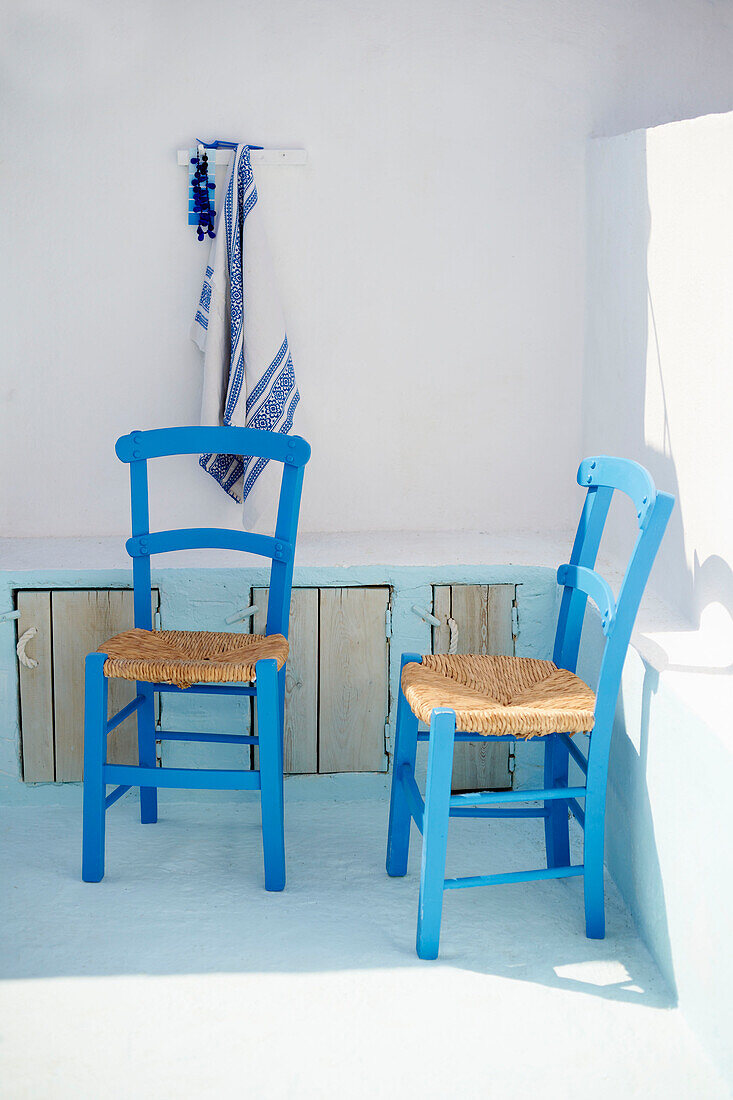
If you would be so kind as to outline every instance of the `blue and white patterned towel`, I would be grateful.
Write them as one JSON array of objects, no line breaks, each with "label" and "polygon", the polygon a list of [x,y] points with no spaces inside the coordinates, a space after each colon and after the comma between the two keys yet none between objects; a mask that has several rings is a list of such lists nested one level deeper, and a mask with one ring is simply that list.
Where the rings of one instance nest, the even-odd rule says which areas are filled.
[{"label": "blue and white patterned towel", "polygon": [[[257,203],[258,197],[251,165],[249,146],[238,144],[231,165],[191,335],[204,354],[204,376],[201,424],[238,426],[290,433],[299,396],[274,277],[270,254]],[[200,464],[217,480],[231,497],[244,504],[247,526],[251,526],[276,500],[279,486],[272,483],[280,467],[261,458],[209,453],[200,457]]]}]

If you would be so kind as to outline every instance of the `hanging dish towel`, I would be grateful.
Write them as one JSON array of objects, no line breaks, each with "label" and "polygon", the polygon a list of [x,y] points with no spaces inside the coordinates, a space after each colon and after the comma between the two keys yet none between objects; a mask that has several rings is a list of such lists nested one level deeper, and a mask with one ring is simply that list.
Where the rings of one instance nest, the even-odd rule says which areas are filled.
[{"label": "hanging dish towel", "polygon": [[[204,354],[204,375],[201,418],[202,425],[223,425],[290,433],[299,396],[266,238],[257,204],[258,198],[247,145],[238,145],[231,164],[191,336]],[[219,454],[201,455],[199,462],[237,502],[242,502],[245,525],[251,528],[271,509],[278,496],[280,466],[260,457]]]}]

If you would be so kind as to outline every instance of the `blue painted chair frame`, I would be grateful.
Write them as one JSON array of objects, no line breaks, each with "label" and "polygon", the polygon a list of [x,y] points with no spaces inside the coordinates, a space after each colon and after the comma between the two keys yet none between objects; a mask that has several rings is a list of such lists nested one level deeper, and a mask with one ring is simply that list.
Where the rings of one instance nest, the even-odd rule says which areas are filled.
[{"label": "blue painted chair frame", "polygon": [[[454,741],[515,740],[512,736],[488,736],[457,731],[454,710],[439,707],[432,710],[429,733],[422,733],[400,687],[388,831],[387,872],[392,876],[406,875],[411,819],[423,835],[416,952],[421,958],[434,959],[438,953],[444,889],[583,875],[587,937],[603,939],[605,932],[603,875],[606,786],[611,735],[623,666],[640,601],[674,504],[673,496],[656,490],[650,474],[636,462],[601,455],[582,461],[576,480],[587,492],[569,563],[558,568],[557,579],[563,590],[553,653],[554,664],[575,673],[587,600],[590,596],[600,611],[605,641],[596,695],[593,727],[587,758],[567,732],[545,735],[544,789],[450,795]],[[535,817],[544,819],[547,867],[530,871],[444,879],[449,818],[457,816],[486,817]],[[626,493],[635,504],[639,531],[616,602],[609,584],[594,568],[614,489]],[[570,865],[568,809],[584,830],[583,864]],[[421,795],[414,775],[417,743],[429,740],[425,800]],[[571,755],[585,777],[583,785],[569,787],[569,759]],[[423,660],[418,654],[403,654],[402,665]],[[518,803],[540,801],[542,806],[519,807]]]},{"label": "blue painted chair frame", "polygon": [[[181,427],[133,432],[116,443],[117,458],[130,465],[132,536],[125,545],[133,560],[134,626],[151,631],[151,554],[197,548],[221,548],[242,551],[271,559],[270,581],[266,635],[280,633],[287,638],[295,548],[304,468],[310,457],[310,445],[300,437],[234,427]],[[260,789],[261,793],[263,840],[266,890],[283,890],[285,883],[283,803],[283,715],[286,666],[279,670],[274,659],[257,661],[254,684],[194,684],[185,692],[254,697],[257,705],[258,736],[155,731],[154,693],[184,691],[171,684],[138,681],[135,699],[108,721],[108,684],[103,670],[107,654],[94,652],[86,657],[82,879],[89,882],[101,881],[104,871],[106,810],[133,786],[140,787],[141,823],[156,823],[158,787],[228,790]],[[237,530],[200,528],[149,532],[147,461],[152,458],[203,453],[254,455],[282,463],[283,470],[274,537]],[[156,767],[156,739],[259,745],[259,771]],[[139,761],[138,766],[107,764],[107,735],[132,713],[137,713]],[[115,783],[110,795],[105,789]]]}]

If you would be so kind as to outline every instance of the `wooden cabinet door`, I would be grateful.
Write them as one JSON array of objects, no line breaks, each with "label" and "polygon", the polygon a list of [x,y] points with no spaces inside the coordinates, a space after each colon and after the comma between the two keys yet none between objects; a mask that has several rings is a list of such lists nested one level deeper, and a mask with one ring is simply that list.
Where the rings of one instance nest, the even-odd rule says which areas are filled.
[{"label": "wooden cabinet door", "polygon": [[[388,655],[384,621],[389,601],[389,588],[293,588],[289,630],[290,651],[286,681],[285,718],[285,773],[385,771],[386,765],[384,734],[388,708]],[[258,608],[253,627],[256,633],[265,634],[268,589],[252,589],[252,601]]]},{"label": "wooden cabinet door", "polygon": [[[80,781],[83,777],[84,666],[86,654],[95,650],[110,637],[133,627],[133,594],[131,590],[114,589],[88,590],[25,591],[18,593],[19,635],[32,624],[40,631],[28,647],[28,653],[39,661],[37,668],[30,670],[21,667],[21,717],[23,772],[25,781]],[[108,763],[138,764],[136,716],[132,715],[113,731],[108,740]],[[135,683],[112,679],[109,683],[109,715],[114,714],[135,697]],[[154,608],[158,603],[158,592],[153,592]]]},{"label": "wooden cabinet door", "polygon": [[[433,627],[433,653],[447,653],[450,641],[450,631],[447,620],[452,617],[458,630],[457,652],[461,654],[513,655],[512,608],[515,597],[515,586],[509,584],[491,585],[473,585],[435,586],[433,614],[441,620],[441,627]],[[510,742],[477,741],[455,744],[452,789],[457,792],[508,788],[512,786],[512,777],[509,768]]]},{"label": "wooden cabinet door", "polygon": [[52,782],[55,777],[54,744],[51,606],[51,593],[47,591],[23,591],[17,593],[17,608],[20,613],[18,624],[18,640],[33,627],[38,633],[27,642],[27,657],[37,662],[36,667],[28,668],[19,662],[22,771],[24,782]]},{"label": "wooden cabinet door", "polygon": [[[112,636],[133,627],[133,593],[129,590],[67,590],[52,592],[54,695],[54,717],[57,781],[81,780],[83,773],[84,665],[86,655]],[[109,736],[108,763],[138,764],[136,718],[132,715]],[[109,681],[109,715],[114,714],[135,697],[135,683],[116,679]]]},{"label": "wooden cabinet door", "polygon": [[362,588],[325,588],[320,590],[319,685],[319,772],[346,772],[385,771],[387,766],[384,737],[388,706],[388,649],[385,626],[390,591],[387,587]]},{"label": "wooden cabinet door", "polygon": [[[294,588],[292,592],[289,626],[290,653],[286,672],[285,695],[284,768],[286,773],[314,773],[318,771],[318,656],[319,590],[314,588]],[[259,607],[253,621],[253,632],[265,635],[269,589],[256,587],[252,592],[252,603]],[[258,753],[256,748],[254,768],[259,769]]]}]

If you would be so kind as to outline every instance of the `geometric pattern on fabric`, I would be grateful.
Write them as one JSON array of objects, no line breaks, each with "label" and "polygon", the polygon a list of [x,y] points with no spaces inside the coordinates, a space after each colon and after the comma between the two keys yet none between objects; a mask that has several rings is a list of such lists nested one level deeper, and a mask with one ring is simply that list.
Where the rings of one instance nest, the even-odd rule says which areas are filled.
[{"label": "geometric pattern on fabric", "polygon": [[196,683],[250,682],[255,680],[256,661],[275,658],[279,671],[287,661],[289,649],[287,639],[282,634],[264,635],[198,631],[152,631],[136,628],[114,636],[98,647],[97,652],[108,654],[103,673],[108,677],[172,684],[184,689]]},{"label": "geometric pattern on fabric", "polygon": [[409,706],[418,719],[429,724],[432,710],[438,706],[455,710],[457,731],[487,735],[504,735],[526,738],[560,732],[591,732],[594,724],[595,693],[577,675],[558,667],[551,661],[509,656],[451,655],[424,655],[421,664],[409,663],[403,668],[402,689]]}]

